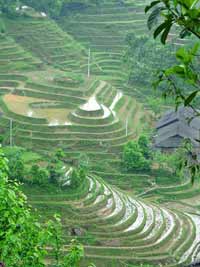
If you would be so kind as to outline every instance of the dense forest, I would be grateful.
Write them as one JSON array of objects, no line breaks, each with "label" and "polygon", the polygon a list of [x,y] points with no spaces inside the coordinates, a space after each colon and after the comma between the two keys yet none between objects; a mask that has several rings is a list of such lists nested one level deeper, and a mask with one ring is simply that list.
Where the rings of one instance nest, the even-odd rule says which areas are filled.
[{"label": "dense forest", "polygon": [[200,123],[199,112],[200,73],[199,61],[200,17],[200,0],[194,0],[53,0],[0,0],[0,206],[0,267],[113,267],[198,266],[200,259]]}]

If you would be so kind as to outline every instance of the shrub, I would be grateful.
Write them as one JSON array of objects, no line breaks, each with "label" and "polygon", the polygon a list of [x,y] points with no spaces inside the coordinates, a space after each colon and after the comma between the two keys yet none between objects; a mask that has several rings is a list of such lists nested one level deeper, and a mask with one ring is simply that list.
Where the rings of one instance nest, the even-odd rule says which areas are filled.
[{"label": "shrub", "polygon": [[58,149],[57,149],[55,153],[55,158],[56,156],[58,160],[64,160],[65,156],[65,152],[60,148]]},{"label": "shrub", "polygon": [[123,152],[123,164],[127,171],[142,170],[149,170],[150,168],[150,162],[146,159],[145,158],[139,145],[138,142],[134,141],[129,141],[125,146]]},{"label": "shrub", "polygon": [[149,144],[149,140],[147,136],[145,135],[141,135],[138,140],[138,144],[143,154],[143,155],[146,159],[150,159],[151,155],[150,145]]},{"label": "shrub", "polygon": [[80,167],[76,169],[73,169],[72,173],[71,174],[71,188],[73,188],[73,189],[78,187],[82,184],[80,183],[83,183],[86,178],[86,170],[84,168]]},{"label": "shrub", "polygon": [[31,168],[30,173],[32,180],[33,183],[39,185],[44,185],[48,184],[49,178],[49,173],[46,169],[42,168],[41,168],[37,165],[33,165]]},{"label": "shrub", "polygon": [[20,191],[18,186],[16,183],[9,180],[9,171],[8,162],[4,156],[0,150],[0,153],[0,224],[0,230],[1,228],[0,237],[0,259],[5,265],[10,267],[19,266],[40,267],[44,267],[43,261],[46,254],[45,245],[46,235],[45,231],[33,216],[31,215],[30,210],[27,204],[25,195]]},{"label": "shrub", "polygon": [[24,181],[25,171],[25,167],[24,162],[22,156],[22,149],[15,147],[15,148],[8,150],[7,151],[7,155],[9,162],[8,161],[9,171],[9,177],[14,180],[15,179],[16,179],[21,182]]}]

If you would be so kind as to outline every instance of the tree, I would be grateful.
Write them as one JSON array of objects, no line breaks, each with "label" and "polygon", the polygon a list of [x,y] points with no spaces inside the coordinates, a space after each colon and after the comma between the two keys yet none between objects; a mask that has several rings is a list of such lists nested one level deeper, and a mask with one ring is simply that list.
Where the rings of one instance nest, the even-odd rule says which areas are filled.
[{"label": "tree", "polygon": [[[84,253],[83,246],[76,241],[77,240],[72,240],[72,242],[68,251],[68,255],[65,256],[64,263],[65,263],[63,267],[78,267],[80,266],[80,262],[84,255]],[[93,266],[95,267],[94,264]]]},{"label": "tree", "polygon": [[5,14],[11,16],[18,14],[16,12],[16,7],[19,5],[19,1],[17,0],[0,0],[0,11]]},{"label": "tree", "polygon": [[154,39],[161,34],[161,43],[165,44],[169,33],[172,28],[175,24],[180,26],[180,37],[183,38],[188,35],[194,34],[198,38],[200,38],[200,11],[199,0],[158,0],[157,1],[153,1],[150,5],[146,6],[145,11],[146,13],[153,9],[148,19],[148,25],[149,29],[152,29],[158,21],[162,23],[155,29],[154,34]]},{"label": "tree", "polygon": [[45,13],[50,15],[51,17],[55,18],[59,17],[62,7],[64,0],[39,0],[41,1],[33,0],[22,0],[23,3],[31,7],[40,12],[45,12]]},{"label": "tree", "polygon": [[[6,32],[6,28],[3,20],[0,18],[0,34],[4,34]],[[3,135],[1,135],[0,142],[2,143],[4,139]]]},{"label": "tree", "polygon": [[55,153],[55,157],[59,158],[58,159],[58,160],[62,160],[60,161],[64,160],[65,156],[65,152],[60,148],[58,149],[57,149]]},{"label": "tree", "polygon": [[151,157],[150,143],[148,137],[145,135],[141,135],[138,140],[138,144],[141,150],[143,155],[146,159],[150,159]]},{"label": "tree", "polygon": [[[199,0],[158,0],[153,2],[145,8],[145,12],[152,11],[147,22],[149,29],[151,29],[156,25],[154,32],[154,39],[161,35],[161,42],[165,45],[173,25],[179,25],[178,30],[181,39],[189,35],[193,35],[199,41],[192,47],[194,48],[187,49],[183,47],[176,52],[176,57],[179,62],[179,64],[174,65],[167,69],[161,70],[159,72],[158,80],[154,82],[154,87],[158,89],[160,85],[166,87],[162,95],[166,98],[170,96],[174,97],[176,109],[179,105],[190,106],[195,111],[197,116],[199,116],[199,112],[195,106],[196,100],[198,100],[200,89],[200,83],[199,66],[195,64],[195,62],[199,56],[198,53],[200,34],[200,9]],[[191,173],[192,181],[200,169],[200,167],[197,163],[197,156],[190,151],[191,156],[184,165],[187,166]],[[191,165],[191,158],[193,163]]]},{"label": "tree", "polygon": [[164,105],[162,98],[156,97],[148,97],[148,105],[153,112],[155,117],[156,117],[160,115],[162,108],[163,103]]},{"label": "tree", "polygon": [[8,155],[9,163],[8,162],[9,168],[9,177],[14,180],[15,179],[16,179],[21,182],[24,180],[25,171],[25,167],[24,162],[22,158],[22,152],[19,150],[13,150],[13,154],[12,151],[12,149]]},{"label": "tree", "polygon": [[47,169],[49,173],[49,182],[53,184],[59,184],[59,179],[63,176],[64,172],[63,171],[60,167],[60,164],[59,166],[56,164],[49,163],[47,167]]},{"label": "tree", "polygon": [[86,171],[84,172],[88,172],[90,167],[90,165],[89,158],[86,154],[82,153],[79,155],[78,162],[78,166],[84,170]]},{"label": "tree", "polygon": [[139,145],[137,141],[129,141],[125,146],[123,152],[123,164],[127,171],[142,170],[149,170],[150,168],[150,162],[147,160],[145,158]]},{"label": "tree", "polygon": [[[61,219],[59,215],[54,215],[54,220],[49,222],[48,224],[49,234],[49,239],[51,246],[52,253],[54,260],[54,265],[52,266],[59,267],[79,267],[81,261],[84,256],[84,249],[82,245],[75,239],[72,240],[67,250],[65,249],[64,245],[63,233]],[[92,263],[91,265],[87,267],[95,267]],[[63,250],[67,252],[63,254]]]},{"label": "tree", "polygon": [[80,186],[82,182],[83,184],[84,182],[84,181],[86,178],[87,173],[86,169],[82,167],[78,167],[78,168],[72,170],[70,180],[71,182],[70,187],[75,189],[76,188]]},{"label": "tree", "polygon": [[39,185],[47,185],[49,181],[49,174],[47,170],[43,168],[41,168],[37,165],[33,165],[31,168],[30,173],[31,178],[33,183]]},{"label": "tree", "polygon": [[[195,64],[195,60],[198,55],[199,42],[191,48],[187,49],[183,47],[176,52],[176,57],[179,64],[174,65],[167,69],[160,69],[158,80],[153,84],[157,89],[161,84],[165,89],[162,95],[165,97],[170,96],[174,97],[176,106],[183,104],[186,106],[192,106],[192,102],[197,98],[200,90],[200,81],[199,68]],[[178,24],[180,27],[180,37],[182,38],[192,34],[199,39],[200,37],[200,9],[197,0],[181,0],[177,1],[171,0],[162,0],[158,1],[153,1],[150,5],[146,7],[145,11],[153,10],[148,19],[148,25],[150,29],[156,24],[158,17],[164,18],[164,21],[154,30],[154,39],[161,34],[161,40],[163,44],[165,44],[168,36],[173,25]]]},{"label": "tree", "polygon": [[62,179],[64,177],[65,173],[65,168],[63,162],[59,159],[62,158],[63,158],[64,152],[61,150],[57,150],[54,154],[49,156],[51,157],[47,167],[47,170],[49,174],[49,179],[50,183],[56,184],[59,185],[60,179]]},{"label": "tree", "polygon": [[[152,81],[158,69],[162,69],[168,67],[175,62],[175,61],[172,55],[176,47],[172,44],[169,44],[165,47],[161,46],[160,43],[147,35],[145,35],[138,37],[134,33],[130,33],[126,36],[126,40],[127,48],[125,54],[124,59],[128,66],[129,72],[129,84],[138,84],[143,87],[145,86],[147,87],[146,94],[150,94],[149,86],[151,86]],[[151,49],[153,45],[154,49]],[[142,77],[141,75],[142,72]]]},{"label": "tree", "polygon": [[44,263],[44,258],[46,254],[45,244],[46,240],[46,230],[42,228],[38,221],[31,215],[30,208],[28,207],[25,195],[20,191],[18,185],[14,182],[9,180],[9,173],[8,162],[4,155],[0,152],[0,223],[0,241],[0,257],[1,261],[5,263],[6,266],[13,267],[18,266],[41,267],[45,266]]}]

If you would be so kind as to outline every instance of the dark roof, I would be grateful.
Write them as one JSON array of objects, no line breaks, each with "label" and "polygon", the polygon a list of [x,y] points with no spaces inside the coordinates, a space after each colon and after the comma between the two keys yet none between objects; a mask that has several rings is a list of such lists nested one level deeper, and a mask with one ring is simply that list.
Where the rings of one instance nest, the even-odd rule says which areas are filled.
[{"label": "dark roof", "polygon": [[186,139],[190,139],[194,145],[196,147],[200,147],[200,143],[195,140],[200,140],[200,118],[196,116],[195,117],[195,113],[192,108],[186,107],[181,107],[176,111],[170,111],[165,114],[158,122],[156,126],[157,130],[157,135],[155,141],[157,147],[173,147],[175,148],[180,146],[180,140]]},{"label": "dark roof", "polygon": [[188,107],[179,107],[177,111],[173,110],[171,110],[165,113],[165,114],[158,122],[156,126],[157,129],[161,128],[165,126],[174,122],[178,122],[179,121],[184,123],[191,127],[199,130],[200,128],[200,117],[197,117],[195,112],[192,108]]}]

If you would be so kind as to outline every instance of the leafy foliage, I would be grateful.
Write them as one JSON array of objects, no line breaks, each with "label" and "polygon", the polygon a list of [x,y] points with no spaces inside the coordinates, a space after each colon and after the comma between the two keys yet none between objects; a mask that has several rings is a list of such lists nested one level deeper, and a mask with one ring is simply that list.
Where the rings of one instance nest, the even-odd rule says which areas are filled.
[{"label": "leafy foliage", "polygon": [[200,10],[198,0],[157,0],[159,1],[154,1],[144,9],[147,14],[151,9],[151,13],[149,17],[147,22],[149,29],[152,29],[155,24],[161,19],[162,21],[160,25],[155,29],[154,34],[154,38],[160,35],[161,37],[161,43],[165,44],[169,33],[172,28],[172,26],[178,24],[181,28],[180,37],[183,38],[187,35],[193,34],[200,38]]},{"label": "leafy foliage", "polygon": [[40,0],[42,1],[34,0],[22,0],[23,3],[28,5],[32,7],[38,11],[42,11],[48,14],[49,14],[50,17],[57,18],[62,15],[66,9],[70,7],[70,5],[86,5],[86,6],[90,4],[96,5],[100,3],[100,1],[98,0],[77,0],[79,1],[73,0]]},{"label": "leafy foliage", "polygon": [[35,0],[23,0],[22,2],[27,5],[32,7],[36,9],[36,10],[41,12],[41,11],[46,13],[53,17],[58,17],[60,14],[64,0],[43,0],[39,1]]},{"label": "leafy foliage", "polygon": [[[158,69],[164,69],[175,63],[173,55],[175,48],[173,44],[169,44],[165,47],[161,46],[160,43],[154,40],[148,36],[144,36],[138,37],[133,33],[129,33],[126,38],[126,42],[128,46],[125,55],[124,59],[128,65],[129,73],[129,84],[138,84],[143,87],[146,86],[147,88],[147,94],[150,94],[152,92],[149,89],[156,74]],[[154,47],[154,49],[151,48]],[[142,72],[142,77],[141,75]]]},{"label": "leafy foliage", "polygon": [[[28,205],[26,196],[21,192],[17,183],[9,179],[9,172],[8,161],[0,150],[0,230],[0,263],[4,266],[14,267],[19,266],[23,267],[27,266],[32,267],[45,267],[45,259],[48,254],[49,247],[51,251],[53,251],[56,267],[78,267],[84,254],[83,246],[75,241],[72,242],[67,253],[63,253],[64,244],[61,220],[59,216],[55,215],[54,219],[44,224],[40,224],[37,218],[32,215],[32,210]],[[38,167],[33,167],[34,171],[38,171]]]},{"label": "leafy foliage", "polygon": [[[198,52],[199,42],[190,49],[186,49],[183,47],[176,52],[176,57],[180,64],[172,65],[169,69],[161,70],[158,79],[154,84],[155,88],[158,88],[159,86],[164,84],[165,89],[163,94],[165,98],[170,96],[174,96],[176,108],[181,104],[192,107],[198,117],[200,112],[195,109],[195,101],[198,101],[198,96],[200,89],[199,68],[195,66],[195,60],[199,57]],[[145,12],[152,11],[147,22],[150,30],[157,22],[162,23],[154,30],[154,38],[160,35],[162,44],[165,44],[169,33],[173,25],[178,25],[179,27],[180,37],[183,38],[188,35],[192,35],[200,39],[200,9],[199,0],[161,0],[157,1],[154,1],[146,7]],[[191,155],[185,160],[184,165],[190,172],[193,182],[199,171],[197,156],[192,147],[186,147],[187,155]]]},{"label": "leafy foliage", "polygon": [[80,168],[73,168],[70,179],[71,182],[70,187],[74,189],[80,186],[82,182],[83,184],[84,182],[84,181],[86,178],[87,171],[82,167],[78,167]]},{"label": "leafy foliage", "polygon": [[161,85],[164,88],[163,95],[165,98],[169,96],[175,98],[175,103],[177,107],[181,104],[184,104],[184,106],[192,106],[196,97],[197,97],[200,89],[199,86],[200,78],[199,74],[199,70],[196,66],[195,61],[198,51],[199,44],[195,44],[193,48],[189,49],[181,48],[177,51],[176,56],[178,64],[171,67],[160,72],[158,79],[154,84],[155,88]]},{"label": "leafy foliage", "polygon": [[138,144],[143,154],[146,159],[150,159],[151,157],[151,153],[150,144],[149,146],[150,142],[147,136],[145,135],[141,135],[138,140]]},{"label": "leafy foliage", "polygon": [[44,168],[41,168],[36,164],[31,167],[30,174],[32,181],[33,184],[42,185],[47,185],[49,181],[49,175],[48,171]]},{"label": "leafy foliage", "polygon": [[[146,159],[143,153],[144,152],[137,141],[129,141],[125,146],[123,152],[123,164],[127,171],[142,170],[149,170],[150,168],[150,161]],[[142,144],[144,150],[144,147],[146,151],[146,145],[144,145]],[[142,139],[141,138],[141,143],[142,143]]]},{"label": "leafy foliage", "polygon": [[64,160],[65,156],[65,152],[60,148],[58,149],[57,149],[55,153],[55,157],[59,160]]},{"label": "leafy foliage", "polygon": [[18,6],[19,2],[19,0],[0,0],[0,10],[1,12],[6,14],[10,16],[16,15],[16,7]]},{"label": "leafy foliage", "polygon": [[[194,178],[198,177],[197,176],[198,171],[200,170],[198,162],[195,154],[191,153],[192,149],[190,140],[186,140],[179,149],[170,154],[165,154],[158,151],[157,150],[154,154],[154,162],[156,162],[159,164],[159,168],[163,170],[167,170],[174,174],[175,175],[180,177],[183,178],[183,177],[188,178],[190,172],[192,180],[192,184],[194,182]],[[188,160],[188,156],[189,158],[191,160]]]},{"label": "leafy foliage", "polygon": [[16,179],[21,182],[24,181],[25,169],[24,161],[22,157],[22,150],[19,148],[13,148],[15,149],[8,150],[6,155],[9,160],[8,162],[9,170],[9,177],[14,180],[15,179]]},{"label": "leafy foliage", "polygon": [[6,265],[10,267],[19,266],[27,266],[40,267],[44,266],[44,258],[46,254],[45,246],[46,240],[46,230],[42,228],[36,219],[32,216],[29,208],[27,204],[25,195],[20,191],[18,185],[14,182],[9,181],[8,177],[9,173],[8,162],[4,156],[1,151],[0,156],[0,204],[0,228],[2,229],[0,233],[0,258]]}]

